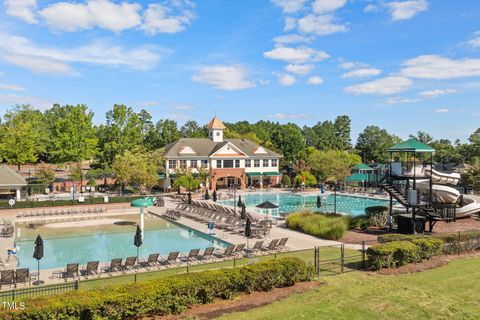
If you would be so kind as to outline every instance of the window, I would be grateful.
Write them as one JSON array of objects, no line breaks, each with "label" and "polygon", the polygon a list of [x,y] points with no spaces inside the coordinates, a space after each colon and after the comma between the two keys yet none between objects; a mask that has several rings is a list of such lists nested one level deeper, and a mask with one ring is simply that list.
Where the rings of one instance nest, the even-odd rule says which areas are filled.
[{"label": "window", "polygon": [[260,167],[260,160],[259,159],[255,159],[254,162],[254,167]]},{"label": "window", "polygon": [[278,165],[278,159],[272,159],[271,162],[272,160],[271,165],[273,167],[277,167]]},{"label": "window", "polygon": [[201,160],[201,167],[203,168],[207,168],[208,166],[208,160]]},{"label": "window", "polygon": [[187,161],[185,160],[181,160],[180,159],[179,164],[180,169],[186,169],[187,167]]},{"label": "window", "polygon": [[175,169],[176,167],[176,160],[169,160],[168,163],[168,168],[171,169]]},{"label": "window", "polygon": [[197,168],[198,164],[197,160],[190,160],[190,167],[193,168]]},{"label": "window", "polygon": [[236,159],[238,160],[235,160],[235,168],[240,168],[240,160]]},{"label": "window", "polygon": [[222,168],[222,160],[216,160],[216,168]]},{"label": "window", "polygon": [[234,166],[234,161],[232,160],[223,160],[223,167],[226,168],[233,168]]},{"label": "window", "polygon": [[245,167],[251,167],[251,161],[252,160],[249,159],[245,160]]},{"label": "window", "polygon": [[263,159],[263,167],[268,167],[269,161],[268,159]]}]

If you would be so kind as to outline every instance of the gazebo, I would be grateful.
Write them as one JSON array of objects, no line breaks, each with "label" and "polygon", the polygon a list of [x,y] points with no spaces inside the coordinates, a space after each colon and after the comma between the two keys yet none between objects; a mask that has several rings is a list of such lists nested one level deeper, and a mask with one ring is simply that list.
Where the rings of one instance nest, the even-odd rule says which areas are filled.
[{"label": "gazebo", "polygon": [[3,164],[0,168],[0,194],[14,196],[17,200],[21,200],[21,188],[27,186],[27,182],[25,178],[19,174],[14,170]]}]

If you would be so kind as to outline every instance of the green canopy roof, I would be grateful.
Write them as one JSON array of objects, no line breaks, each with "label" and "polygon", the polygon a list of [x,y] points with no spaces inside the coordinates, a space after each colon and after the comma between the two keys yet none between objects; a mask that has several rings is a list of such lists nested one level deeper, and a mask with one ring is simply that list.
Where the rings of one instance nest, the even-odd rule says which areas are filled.
[{"label": "green canopy roof", "polygon": [[408,140],[393,146],[387,150],[390,152],[413,152],[426,153],[430,153],[435,152],[435,149],[434,149],[428,145],[421,142],[415,139],[410,139]]},{"label": "green canopy roof", "polygon": [[277,176],[282,175],[278,172],[264,172],[263,175],[268,176]]},{"label": "green canopy roof", "polygon": [[154,205],[152,200],[148,198],[138,198],[140,199],[133,200],[131,203],[131,207],[135,207],[144,208],[149,207]]},{"label": "green canopy roof", "polygon": [[347,177],[345,181],[348,182],[360,182],[367,181],[368,179],[368,175],[366,174],[359,173],[355,173],[348,177]]},{"label": "green canopy roof", "polygon": [[356,165],[355,165],[353,169],[360,170],[374,170],[371,167],[363,163],[361,163]]},{"label": "green canopy roof", "polygon": [[247,172],[246,175],[250,177],[259,177],[263,175],[263,173],[259,172]]}]

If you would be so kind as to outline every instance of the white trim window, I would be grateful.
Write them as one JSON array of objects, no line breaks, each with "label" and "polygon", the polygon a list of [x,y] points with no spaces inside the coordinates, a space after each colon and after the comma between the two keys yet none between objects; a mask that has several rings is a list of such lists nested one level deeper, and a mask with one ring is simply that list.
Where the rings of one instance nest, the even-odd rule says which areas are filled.
[{"label": "white trim window", "polygon": [[179,168],[182,169],[186,169],[187,167],[187,160],[179,160]]},{"label": "white trim window", "polygon": [[208,160],[201,160],[201,167],[204,168],[208,168]]},{"label": "white trim window", "polygon": [[245,162],[245,166],[246,168],[250,168],[251,166],[251,160],[250,159],[246,159]]},{"label": "white trim window", "polygon": [[190,167],[193,168],[197,168],[198,166],[198,161],[196,160],[190,160]]},{"label": "white trim window", "polygon": [[235,159],[234,163],[235,161],[235,166],[234,164],[235,168],[240,168],[240,160],[239,159]]},{"label": "white trim window", "polygon": [[269,165],[269,160],[267,159],[263,159],[262,164],[263,167],[268,167]]},{"label": "white trim window", "polygon": [[255,159],[254,162],[254,167],[258,168],[259,166],[260,168],[260,160],[259,159]]},{"label": "white trim window", "polygon": [[175,169],[176,167],[176,160],[169,160],[168,163],[168,168],[171,169]]},{"label": "white trim window", "polygon": [[218,159],[216,161],[216,168],[222,168],[222,160]]},{"label": "white trim window", "polygon": [[272,159],[271,162],[272,160],[271,165],[273,167],[277,167],[278,165],[278,159]]}]

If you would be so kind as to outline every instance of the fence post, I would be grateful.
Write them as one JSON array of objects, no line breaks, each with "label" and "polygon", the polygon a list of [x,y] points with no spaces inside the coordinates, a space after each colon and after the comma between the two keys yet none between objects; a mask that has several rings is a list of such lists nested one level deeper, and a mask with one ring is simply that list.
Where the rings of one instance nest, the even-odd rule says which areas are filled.
[{"label": "fence post", "polygon": [[233,261],[234,267],[236,267],[236,259],[234,256]]},{"label": "fence post", "polygon": [[366,251],[365,240],[363,240],[362,243],[362,269],[366,269]]},{"label": "fence post", "polygon": [[320,276],[320,247],[317,247],[317,276]]},{"label": "fence post", "polygon": [[315,273],[317,273],[317,248],[315,245],[314,250],[314,263]]},{"label": "fence post", "polygon": [[15,289],[13,289],[12,292],[12,301],[15,301]]},{"label": "fence post", "polygon": [[342,242],[341,247],[341,273],[344,273],[344,245]]},{"label": "fence post", "polygon": [[80,281],[76,280],[75,281],[74,289],[77,290],[79,289],[79,282]]}]

